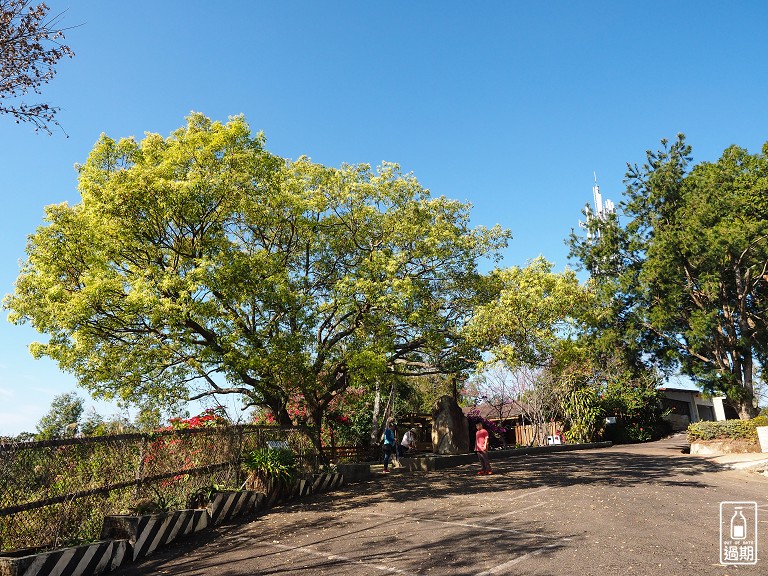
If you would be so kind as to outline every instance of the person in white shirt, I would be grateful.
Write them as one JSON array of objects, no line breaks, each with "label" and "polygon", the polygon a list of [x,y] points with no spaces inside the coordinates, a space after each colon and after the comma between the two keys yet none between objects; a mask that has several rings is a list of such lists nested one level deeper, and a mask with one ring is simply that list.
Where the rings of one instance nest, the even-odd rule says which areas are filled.
[{"label": "person in white shirt", "polygon": [[402,454],[406,453],[410,451],[415,451],[416,447],[416,432],[415,428],[410,428],[404,435],[402,439],[400,448]]}]

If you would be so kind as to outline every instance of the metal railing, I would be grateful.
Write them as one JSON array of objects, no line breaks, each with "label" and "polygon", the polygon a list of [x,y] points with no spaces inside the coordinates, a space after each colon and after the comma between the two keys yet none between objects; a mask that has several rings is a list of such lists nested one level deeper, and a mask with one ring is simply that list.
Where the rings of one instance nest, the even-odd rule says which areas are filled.
[{"label": "metal railing", "polygon": [[304,436],[297,429],[253,426],[228,426],[169,431],[147,434],[130,434],[7,444],[0,444],[0,552],[32,548],[54,548],[98,540],[105,515],[124,513],[137,509],[162,510],[187,508],[194,494],[214,485],[237,489],[245,480],[241,462],[244,452],[266,446],[268,441],[283,441],[288,443],[302,468],[308,471],[316,466],[316,454]]}]

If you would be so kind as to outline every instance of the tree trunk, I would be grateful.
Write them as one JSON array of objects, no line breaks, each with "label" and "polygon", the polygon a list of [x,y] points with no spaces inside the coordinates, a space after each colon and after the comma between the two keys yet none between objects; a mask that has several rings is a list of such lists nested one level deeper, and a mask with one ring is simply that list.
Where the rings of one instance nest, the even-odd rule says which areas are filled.
[{"label": "tree trunk", "polygon": [[747,420],[756,416],[759,412],[758,408],[754,406],[753,367],[753,360],[751,354],[746,355],[742,366],[743,370],[742,375],[742,387],[743,395],[739,402],[739,417],[743,420]]},{"label": "tree trunk", "polygon": [[383,434],[392,413],[396,391],[396,385],[394,380],[393,380],[385,407],[380,421],[379,417],[381,402],[381,396],[380,383],[377,379],[375,393],[372,425],[371,432],[371,445],[376,446],[380,444]]},{"label": "tree trunk", "polygon": [[308,435],[317,453],[319,463],[323,465],[328,465],[330,462],[322,444],[322,424],[323,410],[318,407],[311,411],[310,416],[312,423],[307,426]]},{"label": "tree trunk", "polygon": [[735,356],[740,362],[734,366],[741,390],[740,391],[738,410],[740,419],[747,420],[757,415],[759,411],[754,404],[753,370],[754,366],[753,353],[753,344],[755,333],[748,320],[749,316],[747,306],[748,298],[751,291],[750,271],[743,273],[738,259],[733,266],[738,302],[738,324],[742,345],[736,347]]},{"label": "tree trunk", "polygon": [[393,414],[394,410],[394,405],[396,390],[396,385],[394,379],[391,386],[387,402],[384,412],[383,424],[379,431],[379,437],[383,436],[384,430],[391,418]]},{"label": "tree trunk", "polygon": [[370,445],[374,446],[378,444],[379,422],[379,417],[381,397],[380,388],[380,383],[377,378],[375,385],[375,389],[374,404],[372,414],[372,421],[370,437]]}]

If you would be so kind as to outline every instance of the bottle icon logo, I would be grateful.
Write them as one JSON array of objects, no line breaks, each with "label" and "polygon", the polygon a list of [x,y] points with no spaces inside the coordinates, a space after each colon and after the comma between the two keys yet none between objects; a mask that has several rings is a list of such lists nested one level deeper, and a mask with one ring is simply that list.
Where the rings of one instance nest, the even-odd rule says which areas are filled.
[{"label": "bottle icon logo", "polygon": [[742,540],[747,538],[747,521],[742,511],[744,507],[735,507],[734,513],[731,519],[730,530],[731,539],[736,540]]}]

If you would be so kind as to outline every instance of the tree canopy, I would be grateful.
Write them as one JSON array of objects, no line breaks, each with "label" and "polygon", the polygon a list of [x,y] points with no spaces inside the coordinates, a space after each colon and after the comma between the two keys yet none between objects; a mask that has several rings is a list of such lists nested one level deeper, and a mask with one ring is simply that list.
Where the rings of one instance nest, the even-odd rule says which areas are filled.
[{"label": "tree canopy", "polygon": [[768,352],[766,307],[768,300],[768,143],[758,155],[732,145],[716,162],[703,162],[690,169],[691,149],[680,134],[674,143],[663,141],[660,152],[647,152],[646,164],[629,166],[623,212],[627,219],[624,225],[616,217],[604,222],[591,222],[602,231],[587,238],[571,235],[571,251],[584,265],[603,289],[614,296],[615,325],[621,328],[620,338],[638,354],[651,354],[659,365],[683,370],[713,392],[725,393],[744,419],[755,414],[754,379]]},{"label": "tree canopy", "polygon": [[503,361],[506,366],[513,370],[520,366],[535,367],[549,366],[557,348],[563,339],[576,334],[580,325],[591,312],[593,298],[589,288],[580,283],[571,269],[558,274],[552,271],[552,265],[540,256],[524,267],[512,267],[493,271],[486,280],[489,292],[496,296],[479,304],[465,331],[468,338],[481,349],[489,350],[495,360]]},{"label": "tree canopy", "polygon": [[59,108],[44,102],[30,103],[25,98],[31,94],[41,95],[42,86],[50,81],[56,74],[56,64],[63,58],[75,55],[70,47],[62,43],[65,32],[59,27],[60,15],[50,16],[47,4],[30,5],[29,0],[0,0],[0,114],[10,115],[18,123],[31,123],[36,129],[51,133],[50,124],[59,125],[55,118]]},{"label": "tree canopy", "polygon": [[219,394],[240,394],[248,404],[266,407],[282,423],[290,422],[285,405],[299,397],[309,411],[308,432],[317,442],[324,409],[353,381],[364,382],[391,374],[406,375],[457,371],[473,360],[460,333],[477,299],[478,258],[495,255],[509,235],[500,229],[469,228],[469,206],[443,197],[432,197],[412,175],[402,173],[396,164],[326,167],[302,158],[291,162],[268,153],[263,135],[253,135],[242,116],[223,124],[193,113],[185,126],[165,138],[157,134],[114,140],[103,134],[79,171],[80,204],[47,206],[45,224],[29,237],[27,255],[13,293],[4,301],[13,322],[31,324],[50,339],[31,345],[34,355],[51,357],[95,395],[138,404],[145,400],[164,403]]}]

